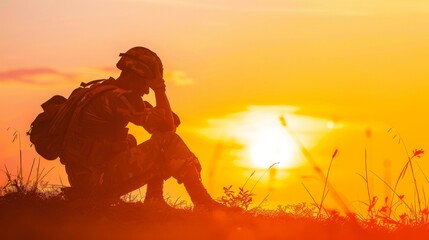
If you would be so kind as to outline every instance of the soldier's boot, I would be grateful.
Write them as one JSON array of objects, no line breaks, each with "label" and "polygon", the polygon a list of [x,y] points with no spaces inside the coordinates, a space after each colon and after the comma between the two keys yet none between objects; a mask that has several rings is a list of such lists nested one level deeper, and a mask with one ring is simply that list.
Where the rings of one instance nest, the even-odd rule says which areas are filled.
[{"label": "soldier's boot", "polygon": [[144,202],[145,205],[151,206],[159,208],[172,208],[172,207],[168,205],[165,201],[163,197],[163,190],[164,180],[160,178],[158,179],[154,179],[148,182],[147,186],[147,190]]},{"label": "soldier's boot", "polygon": [[229,208],[222,204],[215,201],[209,194],[203,185],[199,176],[199,174],[195,173],[191,174],[189,174],[184,178],[183,182],[186,189],[195,207],[199,209],[214,210],[225,210],[223,211],[229,210]]}]

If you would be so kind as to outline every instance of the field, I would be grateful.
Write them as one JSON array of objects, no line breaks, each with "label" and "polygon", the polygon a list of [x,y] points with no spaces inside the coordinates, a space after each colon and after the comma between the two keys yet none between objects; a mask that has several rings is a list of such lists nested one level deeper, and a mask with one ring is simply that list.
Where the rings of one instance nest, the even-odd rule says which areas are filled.
[{"label": "field", "polygon": [[[7,183],[0,185],[0,222],[2,239],[248,239],[419,239],[427,239],[429,235],[428,202],[424,193],[419,193],[413,166],[413,159],[420,158],[424,151],[415,149],[410,155],[394,186],[389,186],[393,196],[380,201],[368,191],[367,201],[361,203],[367,206],[367,214],[359,215],[353,212],[328,209],[323,205],[329,190],[335,194],[335,190],[329,183],[330,165],[325,174],[316,164],[314,168],[324,183],[321,202],[316,201],[310,190],[308,194],[314,202],[282,206],[268,210],[259,206],[253,207],[253,193],[243,187],[236,189],[224,186],[224,194],[218,201],[235,209],[230,211],[208,211],[204,209],[193,209],[190,203],[167,200],[172,208],[167,208],[152,204],[143,204],[140,196],[129,194],[125,196],[118,203],[111,204],[89,201],[66,199],[60,186],[51,186],[43,179],[49,172],[39,168],[40,162],[34,160],[28,175],[24,176],[22,169],[22,155],[20,154],[18,167],[15,175],[5,168]],[[413,176],[415,193],[417,201],[407,203],[402,195],[396,194],[396,187],[406,173]],[[368,171],[365,157],[365,173],[361,175],[368,188]],[[20,140],[19,133],[14,133],[14,140]],[[396,212],[399,206],[407,210],[404,212]],[[336,150],[332,155],[331,164],[337,154]]]},{"label": "field", "polygon": [[186,206],[176,210],[160,209],[138,203],[130,203],[124,202],[113,205],[65,201],[57,197],[40,194],[27,194],[15,193],[0,197],[0,222],[2,239],[249,239],[394,239],[426,239],[429,234],[429,229],[427,225],[398,225],[394,227],[380,226],[359,220],[351,215],[347,217],[333,214],[329,217],[316,219],[305,203],[269,211],[259,210],[254,210],[239,212],[210,212],[202,210],[192,210]]},{"label": "field", "polygon": [[376,211],[374,216],[370,217],[361,217],[352,213],[342,214],[333,210],[324,209],[320,211],[316,204],[303,203],[285,206],[280,206],[274,210],[266,210],[259,208],[247,209],[252,200],[250,195],[244,188],[235,193],[230,188],[225,188],[225,195],[219,200],[230,206],[240,206],[241,211],[208,211],[204,209],[194,209],[186,202],[175,203],[168,201],[174,209],[159,208],[155,205],[146,205],[131,196],[127,196],[117,203],[109,204],[77,200],[66,200],[59,189],[45,189],[47,184],[40,181],[26,182],[25,178],[18,175],[15,179],[7,172],[9,179],[8,183],[2,188],[2,196],[0,196],[0,222],[2,239],[249,239],[405,239],[426,239],[429,234],[429,226],[426,219],[415,221],[409,216],[401,222],[385,216],[382,209]]}]

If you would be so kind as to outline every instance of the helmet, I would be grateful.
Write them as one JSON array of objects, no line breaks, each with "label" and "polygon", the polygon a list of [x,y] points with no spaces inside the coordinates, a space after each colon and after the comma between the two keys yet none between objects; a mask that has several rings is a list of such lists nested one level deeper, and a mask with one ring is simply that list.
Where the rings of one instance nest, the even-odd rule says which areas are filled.
[{"label": "helmet", "polygon": [[129,70],[133,72],[142,77],[147,77],[154,76],[154,71],[159,71],[163,75],[163,68],[162,63],[160,59],[157,54],[146,48],[138,46],[139,47],[134,47],[128,50],[127,52],[118,54],[121,58],[116,65],[118,69],[123,70]]}]

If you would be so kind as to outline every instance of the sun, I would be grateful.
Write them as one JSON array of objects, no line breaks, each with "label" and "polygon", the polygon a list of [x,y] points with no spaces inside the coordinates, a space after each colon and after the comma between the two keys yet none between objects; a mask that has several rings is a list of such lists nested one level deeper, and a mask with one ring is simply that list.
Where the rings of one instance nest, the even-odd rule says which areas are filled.
[{"label": "sun", "polygon": [[[230,156],[234,158],[234,164],[245,167],[265,169],[276,163],[276,167],[286,169],[295,168],[305,163],[305,158],[301,152],[301,147],[312,148],[330,131],[337,127],[336,124],[325,119],[296,114],[298,107],[288,106],[249,106],[247,110],[227,115],[222,118],[210,119],[207,127],[198,131],[205,136],[218,141],[232,142],[239,145],[238,149],[233,147],[229,149]],[[290,134],[291,128],[295,134],[293,138]],[[280,117],[286,120],[282,122]]]},{"label": "sun", "polygon": [[252,165],[259,168],[267,168],[275,163],[277,167],[288,168],[295,166],[294,157],[296,150],[296,144],[286,130],[281,126],[280,122],[274,121],[267,121],[263,122],[259,121],[252,130],[246,135],[245,144],[246,151]]}]

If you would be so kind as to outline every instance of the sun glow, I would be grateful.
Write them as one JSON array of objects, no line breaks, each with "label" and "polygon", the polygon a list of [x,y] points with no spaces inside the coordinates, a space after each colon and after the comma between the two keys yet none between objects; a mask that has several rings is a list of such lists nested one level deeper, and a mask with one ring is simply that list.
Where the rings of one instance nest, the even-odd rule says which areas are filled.
[{"label": "sun glow", "polygon": [[[250,106],[246,111],[239,112],[215,119],[209,119],[207,128],[199,129],[198,132],[209,138],[223,142],[232,142],[241,146],[241,148],[229,148],[225,145],[223,151],[228,150],[228,153],[235,156],[237,165],[254,168],[266,168],[276,163],[276,168],[293,168],[303,164],[304,158],[300,151],[300,147],[291,135],[288,130],[293,129],[295,136],[305,147],[310,149],[315,146],[320,139],[331,130],[327,124],[327,120],[313,117],[295,114],[298,108],[291,106]],[[285,122],[280,121],[280,116],[284,116]]]},{"label": "sun glow", "polygon": [[281,167],[286,168],[294,166],[297,162],[294,162],[294,153],[296,150],[296,145],[286,131],[281,125],[280,122],[270,121],[275,119],[268,119],[265,121],[255,122],[253,131],[248,133],[247,137],[244,139],[247,153],[252,161],[252,165],[262,168],[266,168],[273,164],[277,163],[277,167]]}]

